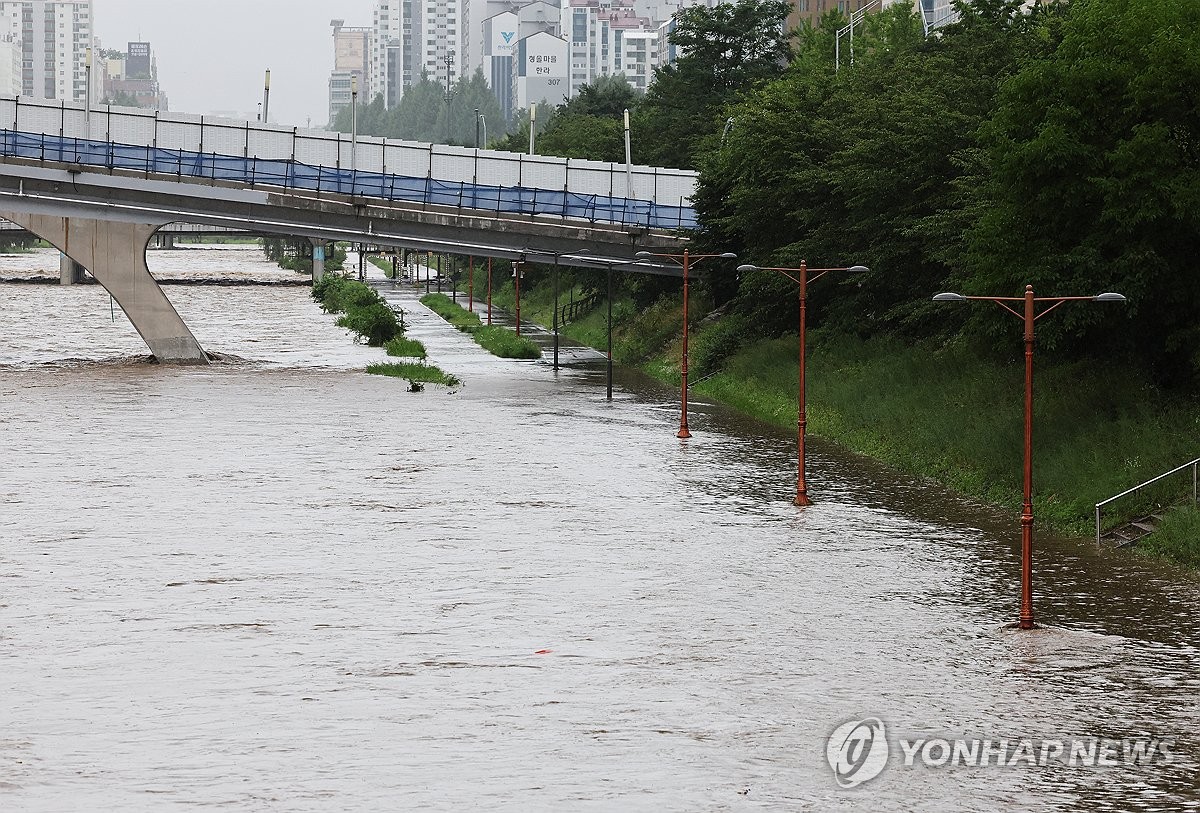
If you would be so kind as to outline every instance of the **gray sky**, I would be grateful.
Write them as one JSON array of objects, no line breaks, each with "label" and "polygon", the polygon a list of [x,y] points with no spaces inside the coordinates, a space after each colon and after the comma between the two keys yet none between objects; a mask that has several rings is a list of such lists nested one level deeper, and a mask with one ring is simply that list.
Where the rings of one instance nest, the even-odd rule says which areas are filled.
[{"label": "gray sky", "polygon": [[349,26],[370,26],[374,0],[94,0],[95,28],[104,48],[125,50],[129,41],[149,40],[157,59],[160,81],[174,111],[202,114],[218,111],[239,111],[253,114],[262,98],[264,70],[271,69],[271,120],[304,127],[310,116],[314,127],[326,125],[328,80],[333,59],[331,19],[343,18]]}]

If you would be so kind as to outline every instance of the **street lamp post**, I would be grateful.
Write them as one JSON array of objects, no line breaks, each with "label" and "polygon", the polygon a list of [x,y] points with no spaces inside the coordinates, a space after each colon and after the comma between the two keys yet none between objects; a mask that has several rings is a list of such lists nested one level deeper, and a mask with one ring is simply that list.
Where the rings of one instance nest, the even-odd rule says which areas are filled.
[{"label": "street lamp post", "polygon": [[702,255],[692,254],[686,248],[682,254],[656,253],[644,251],[637,252],[635,256],[642,259],[657,258],[671,259],[682,267],[683,285],[683,333],[681,374],[682,378],[681,395],[681,420],[677,438],[691,438],[687,420],[688,370],[689,286],[689,270],[691,265],[708,258],[736,259],[736,254],[730,252]]},{"label": "street lamp post", "polygon": [[806,308],[808,283],[832,271],[845,271],[859,273],[870,271],[867,267],[858,265],[849,267],[825,268],[808,268],[806,261],[801,261],[799,268],[779,267],[761,267],[748,264],[739,266],[737,270],[741,273],[762,270],[776,272],[798,284],[799,288],[798,393],[798,421],[797,426],[798,468],[796,494],[793,504],[802,507],[811,505],[806,483],[805,443],[806,438]]},{"label": "street lamp post", "polygon": [[520,305],[520,282],[523,271],[522,268],[524,261],[524,257],[512,262],[515,287],[515,317],[516,325],[515,332],[519,338],[521,334]]},{"label": "street lamp post", "polygon": [[490,326],[492,323],[492,312],[493,268],[493,258],[489,257],[487,268],[487,319],[486,324]]},{"label": "street lamp post", "polygon": [[262,109],[262,119],[264,123],[269,123],[269,108],[270,92],[271,72],[269,68],[265,71],[264,88],[264,97]]},{"label": "street lamp post", "polygon": [[352,193],[353,191],[353,174],[356,169],[357,124],[358,116],[358,106],[357,102],[358,94],[358,82],[357,73],[351,76],[352,116],[351,164],[352,182]]},{"label": "street lamp post", "polygon": [[[1017,627],[1024,630],[1035,628],[1032,595],[1033,517],[1032,494],[1032,435],[1034,322],[1064,303],[1070,301],[1123,302],[1127,300],[1122,294],[1109,292],[1091,296],[1053,297],[1036,297],[1032,285],[1027,285],[1023,297],[964,296],[956,293],[939,293],[932,298],[936,302],[990,301],[1021,319],[1024,324],[1025,372],[1023,498],[1021,517],[1021,603]],[[1022,311],[1007,303],[1023,303]],[[1039,313],[1038,306],[1044,306]]]},{"label": "street lamp post", "polygon": [[473,313],[473,284],[474,274],[473,255],[469,255],[469,266],[468,289],[468,310]]},{"label": "street lamp post", "polygon": [[85,52],[85,140],[90,141],[91,134],[92,79],[93,53],[92,47],[88,47]]}]

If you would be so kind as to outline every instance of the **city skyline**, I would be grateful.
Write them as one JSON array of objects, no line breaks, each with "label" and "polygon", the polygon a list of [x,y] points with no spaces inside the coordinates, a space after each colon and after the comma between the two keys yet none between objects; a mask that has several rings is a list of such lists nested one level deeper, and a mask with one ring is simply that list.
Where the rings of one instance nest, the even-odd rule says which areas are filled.
[{"label": "city skyline", "polygon": [[[150,41],[158,60],[159,79],[175,111],[203,114],[219,112],[254,113],[263,95],[264,70],[271,69],[271,120],[283,124],[324,127],[328,110],[328,80],[333,61],[330,19],[343,18],[351,25],[370,22],[374,0],[213,0],[164,3],[159,0],[94,0],[95,32],[104,48],[124,50],[129,41]],[[202,11],[191,16],[183,12]]]}]

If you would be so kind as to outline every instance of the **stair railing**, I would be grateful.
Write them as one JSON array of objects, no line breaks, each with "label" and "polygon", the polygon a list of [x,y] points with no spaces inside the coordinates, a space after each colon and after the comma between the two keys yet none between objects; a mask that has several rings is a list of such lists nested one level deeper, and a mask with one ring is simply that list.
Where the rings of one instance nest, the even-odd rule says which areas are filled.
[{"label": "stair railing", "polygon": [[1198,489],[1200,482],[1198,478],[1198,467],[1200,467],[1200,458],[1198,458],[1107,499],[1095,505],[1095,518],[1096,540],[1097,547],[1101,546],[1101,515],[1103,507],[1119,499],[1123,498],[1173,475],[1190,468],[1192,473],[1192,505],[1200,505]]}]

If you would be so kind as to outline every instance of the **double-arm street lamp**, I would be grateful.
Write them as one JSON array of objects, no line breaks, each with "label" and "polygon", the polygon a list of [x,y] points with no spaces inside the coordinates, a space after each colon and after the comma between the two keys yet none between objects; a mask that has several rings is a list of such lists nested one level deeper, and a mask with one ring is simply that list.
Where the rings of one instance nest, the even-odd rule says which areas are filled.
[{"label": "double-arm street lamp", "polygon": [[[1126,298],[1118,293],[1103,293],[1091,296],[1055,297],[1036,297],[1032,285],[1027,285],[1023,297],[964,296],[956,293],[938,293],[932,300],[939,302],[991,301],[1024,321],[1025,369],[1023,501],[1020,523],[1022,539],[1021,560],[1021,603],[1017,627],[1024,630],[1035,628],[1032,597],[1033,516],[1032,497],[1032,435],[1034,322],[1068,301],[1125,302]],[[1011,303],[1024,303],[1021,311]]]},{"label": "double-arm street lamp", "polygon": [[658,253],[639,251],[635,256],[640,259],[661,258],[669,259],[682,267],[683,285],[683,336],[681,374],[682,378],[681,395],[681,420],[677,438],[691,438],[687,420],[688,371],[689,283],[689,270],[691,265],[708,258],[736,259],[736,254],[729,252],[717,254],[692,254],[686,248],[682,254]]},{"label": "double-arm street lamp", "polygon": [[741,273],[761,270],[777,272],[798,284],[799,290],[798,411],[797,437],[798,443],[798,469],[796,495],[793,504],[803,507],[811,505],[811,501],[808,496],[805,475],[806,401],[806,313],[807,287],[809,283],[832,271],[842,271],[861,273],[869,271],[867,267],[859,265],[848,267],[826,268],[808,268],[804,260],[798,268],[780,267],[761,267],[749,264],[739,266],[737,270]]}]

